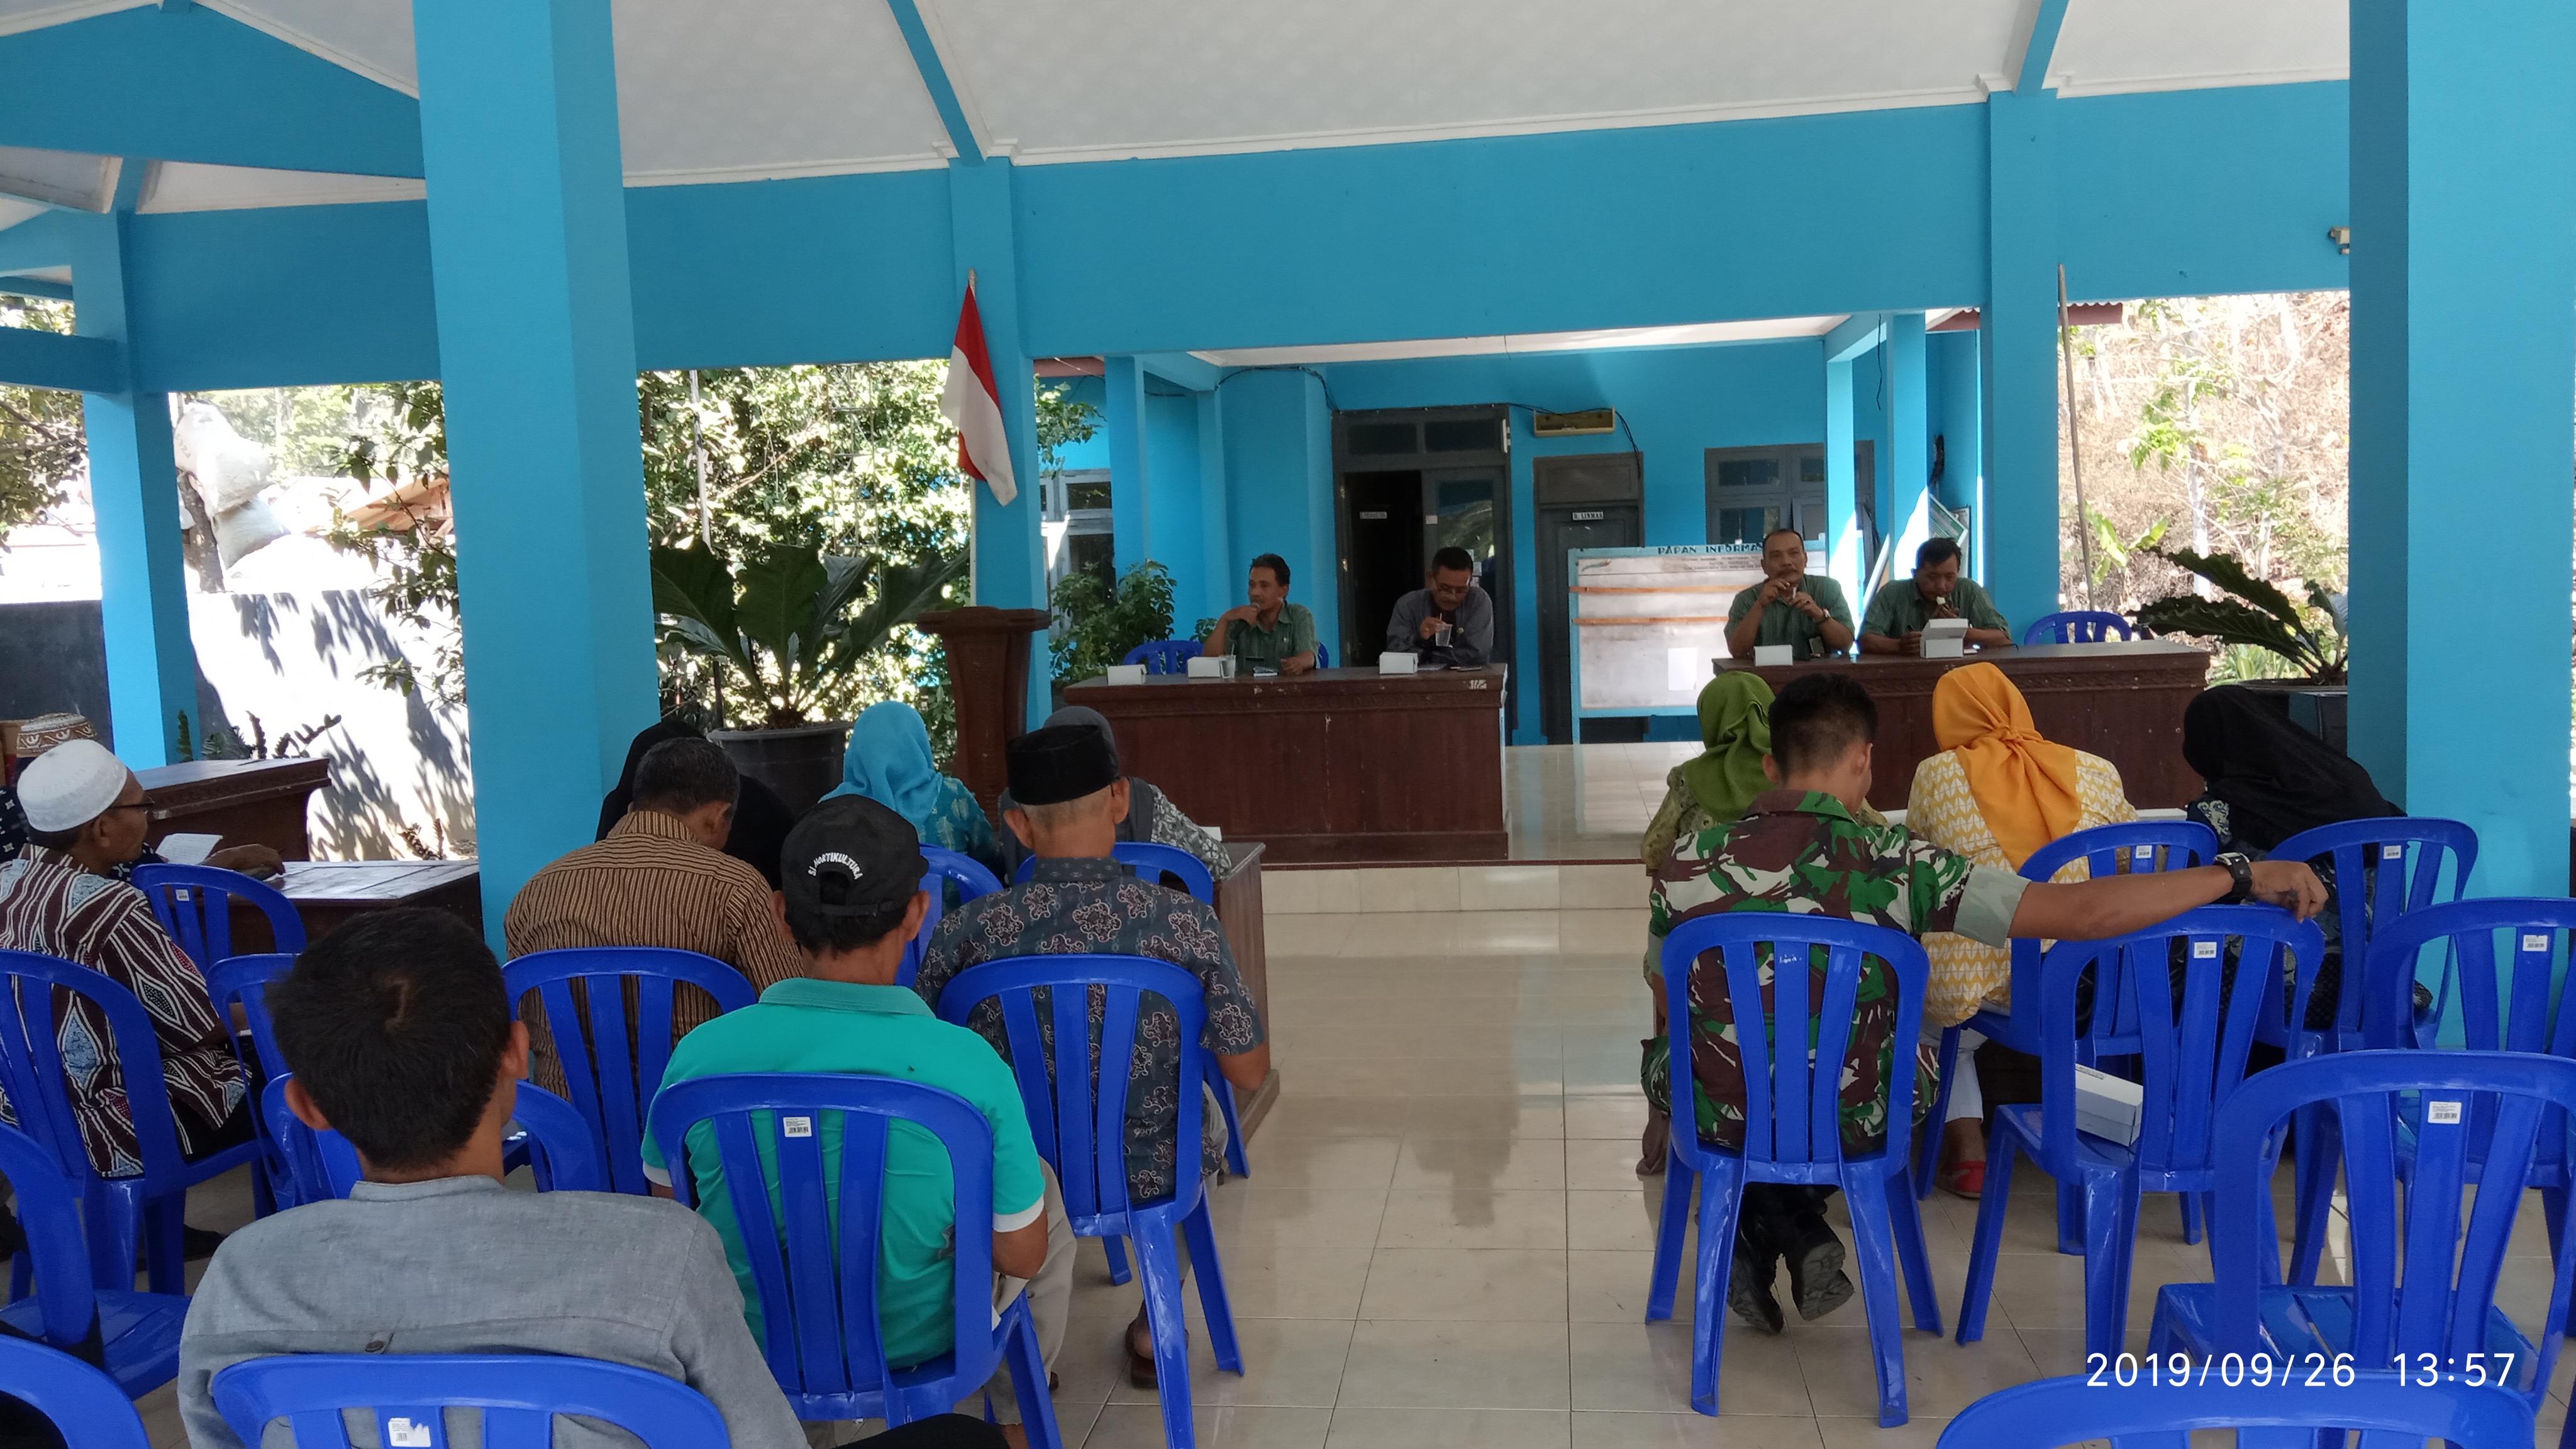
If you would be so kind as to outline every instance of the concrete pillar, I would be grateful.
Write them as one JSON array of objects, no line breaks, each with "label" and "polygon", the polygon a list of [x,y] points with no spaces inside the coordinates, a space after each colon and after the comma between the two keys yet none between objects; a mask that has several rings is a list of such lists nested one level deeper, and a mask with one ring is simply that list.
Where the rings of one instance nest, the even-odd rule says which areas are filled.
[{"label": "concrete pillar", "polygon": [[2024,95],[2007,91],[1989,96],[1989,287],[1980,330],[1985,393],[1986,576],[1997,606],[2018,630],[2058,608],[2060,532],[2056,384],[2056,132],[2054,91]]},{"label": "concrete pillar", "polygon": [[2576,62],[2576,11],[2559,0],[2496,0],[2470,7],[2414,0],[2355,0],[2351,7],[2351,540],[2353,652],[2349,747],[2386,795],[2414,814],[2462,819],[2480,835],[2475,893],[2556,896],[2566,892],[2570,691],[2571,384],[2576,384],[2576,93],[2565,81]]},{"label": "concrete pillar", "polygon": [[1888,578],[1900,578],[1911,574],[1915,549],[1930,536],[1930,517],[1926,499],[1930,469],[1929,391],[1923,314],[1918,312],[1894,313],[1889,320],[1886,347],[1890,441],[1890,506],[1885,525],[1893,553]]},{"label": "concrete pillar", "polygon": [[1841,583],[1849,597],[1859,602],[1866,566],[1857,503],[1863,481],[1855,478],[1853,394],[1853,364],[1849,359],[1829,360],[1825,364],[1825,461],[1827,484],[1827,554],[1824,571]]},{"label": "concrete pillar", "polygon": [[1226,467],[1226,443],[1221,389],[1212,389],[1196,396],[1197,434],[1201,502],[1198,580],[1200,591],[1195,610],[1185,609],[1176,601],[1176,630],[1185,630],[1200,617],[1213,618],[1240,600],[1241,568],[1231,555],[1231,515]]},{"label": "concrete pillar", "polygon": [[[1036,439],[1034,371],[1020,335],[1011,162],[996,156],[979,162],[952,161],[949,170],[955,281],[961,299],[972,271],[1001,412],[1008,430],[1018,494],[1009,505],[998,504],[988,484],[974,484],[974,603],[1009,609],[1049,607]],[[1041,645],[1031,649],[1028,723],[1034,728],[1052,711],[1048,651]]]},{"label": "concrete pillar", "polygon": [[[191,737],[202,741],[207,723],[199,718],[172,429],[166,394],[135,391],[130,384],[123,392],[83,394],[83,411],[101,571],[101,607],[110,700],[109,728],[119,757],[134,769],[177,761],[178,714],[187,712]],[[77,334],[116,340],[126,379],[136,374],[129,323],[130,296],[126,260],[131,214],[120,209],[103,216],[81,217],[74,250]]]},{"label": "concrete pillar", "polygon": [[413,19],[418,49],[429,230],[457,537],[482,894],[492,938],[516,890],[543,863],[592,838],[600,798],[617,773],[631,737],[658,715],[610,0],[415,0]]},{"label": "concrete pillar", "polygon": [[1122,573],[1155,556],[1154,499],[1152,485],[1143,370],[1132,356],[1111,356],[1104,359],[1105,419],[1112,483],[1114,553],[1116,568]]}]

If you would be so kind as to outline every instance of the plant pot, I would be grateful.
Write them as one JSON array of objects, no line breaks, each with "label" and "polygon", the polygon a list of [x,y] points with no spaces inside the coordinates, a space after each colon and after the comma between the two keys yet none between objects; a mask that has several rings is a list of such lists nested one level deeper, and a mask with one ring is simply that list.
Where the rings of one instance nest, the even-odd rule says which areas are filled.
[{"label": "plant pot", "polygon": [[792,813],[800,815],[843,780],[843,760],[851,722],[829,722],[790,728],[711,732],[709,737],[723,748],[741,773],[762,782],[778,795]]},{"label": "plant pot", "polygon": [[2348,688],[2342,685],[2321,685],[2302,680],[2251,680],[2228,686],[2255,692],[2284,712],[2288,720],[2313,734],[2337,753],[2346,753]]}]

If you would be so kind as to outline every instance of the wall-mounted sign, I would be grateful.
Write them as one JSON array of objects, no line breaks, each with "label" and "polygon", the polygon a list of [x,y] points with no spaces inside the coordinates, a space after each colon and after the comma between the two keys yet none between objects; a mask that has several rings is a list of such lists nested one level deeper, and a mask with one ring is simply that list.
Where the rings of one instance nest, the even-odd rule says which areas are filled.
[{"label": "wall-mounted sign", "polygon": [[1385,510],[1363,510],[1357,515],[1362,521],[1382,521],[1388,519],[1389,513]]},{"label": "wall-mounted sign", "polygon": [[1570,514],[1571,521],[1578,522],[1588,522],[1603,521],[1606,516],[1605,510],[1578,510]]}]

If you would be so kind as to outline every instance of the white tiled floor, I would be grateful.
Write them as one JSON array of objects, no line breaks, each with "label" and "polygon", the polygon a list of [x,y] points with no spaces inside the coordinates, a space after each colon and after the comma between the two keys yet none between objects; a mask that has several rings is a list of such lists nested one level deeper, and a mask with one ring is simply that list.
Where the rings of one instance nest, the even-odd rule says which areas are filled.
[{"label": "white tiled floor", "polygon": [[[2047,1177],[2026,1165],[2018,1175],[1985,1340],[1969,1347],[1909,1329],[1904,1339],[1913,1421],[1881,1431],[1860,1304],[1772,1338],[1730,1323],[1717,1419],[1688,1412],[1690,1309],[1686,1287],[1672,1323],[1642,1322],[1661,1182],[1633,1175],[1643,1108],[1635,1077],[1650,1006],[1639,970],[1644,913],[1630,910],[1272,916],[1268,922],[1273,1037],[1284,1093],[1251,1145],[1254,1176],[1215,1188],[1212,1210],[1247,1372],[1215,1371],[1193,1290],[1189,1299],[1199,1442],[1211,1449],[1673,1449],[1689,1446],[1833,1449],[1848,1445],[1929,1445],[1960,1406],[1998,1387],[2082,1368],[2082,1260],[2054,1252],[2054,1198]],[[1162,1442],[1155,1396],[1125,1383],[1119,1332],[1138,1306],[1138,1288],[1111,1286],[1097,1242],[1084,1241],[1056,1401],[1067,1449],[1123,1449]],[[2172,1197],[2149,1198],[2134,1276],[2130,1346],[2141,1351],[2157,1285],[2207,1279],[2205,1250],[2183,1245]],[[1939,1193],[1923,1206],[1944,1327],[1955,1327],[1976,1208]],[[2521,1225],[2513,1251],[2540,1261],[2507,1275],[2501,1301],[2530,1328],[2547,1294],[2546,1243],[2535,1221]],[[246,1217],[244,1194],[222,1183],[191,1214],[209,1227]],[[165,1389],[144,1403],[159,1449],[183,1444]],[[2562,1422],[2572,1367],[2562,1363],[2543,1429]]]},{"label": "white tiled floor", "polygon": [[1504,750],[1506,806],[1512,860],[1636,859],[1638,841],[1664,795],[1668,770],[1699,752],[1692,743],[1642,743],[1510,747]]}]

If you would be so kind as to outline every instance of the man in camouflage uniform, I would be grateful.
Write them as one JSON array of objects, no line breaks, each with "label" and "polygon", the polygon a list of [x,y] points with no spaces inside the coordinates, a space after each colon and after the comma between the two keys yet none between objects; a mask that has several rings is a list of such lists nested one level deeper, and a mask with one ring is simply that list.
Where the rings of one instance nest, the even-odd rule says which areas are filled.
[{"label": "man in camouflage uniform", "polygon": [[[1717,911],[1756,910],[1827,915],[1877,924],[1912,935],[1948,930],[1994,946],[2014,937],[2097,939],[2148,928],[2184,910],[2224,899],[2262,899],[2312,917],[2324,904],[2324,890],[2303,864],[2249,862],[2064,884],[2037,884],[1914,839],[1903,827],[1863,823],[1877,710],[1864,689],[1845,674],[1810,674],[1795,680],[1772,704],[1766,772],[1779,787],[1755,797],[1743,817],[1682,839],[1654,875],[1649,958],[1661,1007],[1661,942],[1677,922]],[[1777,1261],[1786,1257],[1801,1317],[1815,1319],[1851,1297],[1841,1245],[1819,1210],[1825,1189],[1757,1183],[1745,1187],[1730,1306],[1745,1322],[1777,1332],[1785,1320],[1770,1288]],[[1741,1150],[1746,1099],[1735,1016],[1722,967],[1713,955],[1694,964],[1688,1007],[1697,1130],[1710,1145]],[[1896,985],[1884,964],[1872,959],[1864,969],[1840,1094],[1841,1146],[1846,1157],[1876,1153],[1887,1139],[1887,1081],[1895,1066]],[[1649,1049],[1643,1082],[1653,1106],[1669,1103],[1668,1037]],[[1820,999],[1826,962],[1821,950],[1813,957],[1811,1001]],[[1762,965],[1765,1028],[1771,1018],[1771,962]],[[1916,1095],[1921,1108],[1932,1100],[1928,1082]]]}]

